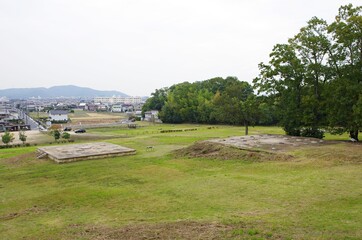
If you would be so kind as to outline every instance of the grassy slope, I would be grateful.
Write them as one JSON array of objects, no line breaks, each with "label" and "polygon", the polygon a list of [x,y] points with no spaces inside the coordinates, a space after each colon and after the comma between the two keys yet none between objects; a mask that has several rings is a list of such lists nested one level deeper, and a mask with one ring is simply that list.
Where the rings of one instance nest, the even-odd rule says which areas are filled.
[{"label": "grassy slope", "polygon": [[[356,163],[362,155],[361,148],[341,144],[295,151],[296,160],[291,162],[269,162],[255,163],[237,160],[223,161],[203,159],[173,158],[170,151],[203,139],[244,134],[242,128],[222,127],[208,130],[206,126],[184,125],[155,125],[134,130],[114,129],[96,129],[89,131],[98,134],[114,135],[127,134],[127,138],[113,138],[106,141],[137,149],[138,153],[133,156],[78,162],[70,164],[58,165],[46,160],[34,160],[33,148],[0,150],[0,239],[16,239],[24,237],[35,239],[49,239],[72,238],[71,225],[117,227],[128,224],[167,222],[186,220],[224,223],[236,225],[234,238],[275,237],[305,239],[313,238],[336,239],[362,239],[361,223],[362,215],[362,166]],[[190,132],[159,134],[158,129],[199,127],[198,131]],[[282,133],[279,128],[258,127],[252,129],[251,133]],[[154,145],[156,151],[146,152],[145,146]]]}]

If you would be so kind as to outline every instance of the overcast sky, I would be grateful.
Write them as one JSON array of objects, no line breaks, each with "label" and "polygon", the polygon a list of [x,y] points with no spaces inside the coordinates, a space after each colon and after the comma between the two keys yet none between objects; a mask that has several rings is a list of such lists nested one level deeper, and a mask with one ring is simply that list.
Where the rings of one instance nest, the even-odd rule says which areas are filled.
[{"label": "overcast sky", "polygon": [[217,77],[236,76],[241,80],[251,82],[258,74],[258,63],[268,60],[268,56],[275,44],[284,43],[298,32],[312,16],[317,16],[331,22],[337,13],[339,6],[350,3],[360,6],[361,0],[203,0],[31,0],[0,0],[0,89],[24,87],[46,87],[71,84],[103,90],[117,90],[130,95],[147,96],[156,89],[185,81],[192,82]]}]

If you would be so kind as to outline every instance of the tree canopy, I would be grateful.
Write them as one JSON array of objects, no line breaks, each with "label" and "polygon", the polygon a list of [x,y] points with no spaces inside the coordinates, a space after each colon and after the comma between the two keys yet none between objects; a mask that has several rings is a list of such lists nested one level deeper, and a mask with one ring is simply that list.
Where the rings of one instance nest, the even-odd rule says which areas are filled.
[{"label": "tree canopy", "polygon": [[254,86],[262,93],[273,99],[279,113],[280,123],[288,134],[299,135],[305,131],[316,137],[321,137],[320,128],[329,128],[335,132],[349,132],[351,137],[358,140],[358,133],[362,127],[361,121],[362,104],[362,24],[361,7],[353,7],[352,4],[340,7],[336,20],[330,24],[323,20],[316,17],[307,22],[307,26],[303,27],[298,34],[289,40],[287,44],[277,44],[271,51],[269,64],[259,63],[260,74],[254,81]]},{"label": "tree canopy", "polygon": [[243,124],[247,125],[255,123],[254,116],[248,112],[249,106],[255,98],[252,86],[246,82],[240,81],[235,77],[222,78],[218,77],[203,81],[198,81],[193,83],[185,82],[171,86],[171,87],[157,90],[153,93],[151,98],[149,98],[143,108],[143,111],[152,110],[161,110],[159,116],[163,122],[172,123],[180,123],[184,122],[197,123],[210,123]]}]

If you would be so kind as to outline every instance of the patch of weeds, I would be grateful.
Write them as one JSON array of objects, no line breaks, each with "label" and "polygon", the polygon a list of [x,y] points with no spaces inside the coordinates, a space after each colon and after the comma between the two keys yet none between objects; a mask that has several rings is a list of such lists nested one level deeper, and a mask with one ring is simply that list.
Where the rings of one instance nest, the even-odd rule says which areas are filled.
[{"label": "patch of weeds", "polygon": [[260,233],[259,232],[257,229],[250,229],[249,231],[248,229],[248,233],[250,236],[254,236]]},{"label": "patch of weeds", "polygon": [[266,235],[266,238],[269,238],[273,237],[273,234],[271,233],[266,233],[265,237]]},{"label": "patch of weeds", "polygon": [[232,235],[235,236],[240,236],[244,234],[244,230],[242,229],[236,229],[232,231]]}]

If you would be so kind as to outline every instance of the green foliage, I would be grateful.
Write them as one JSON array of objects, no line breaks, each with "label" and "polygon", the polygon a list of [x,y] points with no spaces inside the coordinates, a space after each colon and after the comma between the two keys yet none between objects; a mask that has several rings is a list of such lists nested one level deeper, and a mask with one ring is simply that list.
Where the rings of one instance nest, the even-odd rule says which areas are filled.
[{"label": "green foliage", "polygon": [[7,145],[12,142],[14,142],[12,141],[16,138],[14,138],[14,134],[7,131],[2,135],[2,142]]},{"label": "green foliage", "polygon": [[274,102],[280,121],[287,134],[294,135],[306,134],[315,137],[322,137],[318,129],[325,126],[349,132],[352,138],[358,139],[358,132],[362,129],[361,117],[362,67],[362,48],[361,44],[362,34],[362,7],[354,7],[350,4],[341,7],[335,21],[330,24],[323,20],[313,17],[299,33],[289,40],[287,44],[278,44],[273,48],[268,64],[259,64],[260,74],[254,81],[254,87],[269,98],[269,103]]},{"label": "green foliage", "polygon": [[300,136],[307,137],[312,137],[321,139],[324,138],[324,131],[320,129],[308,128],[302,128],[300,132]]},{"label": "green foliage", "polygon": [[62,138],[68,140],[69,139],[71,135],[67,132],[63,132],[61,135]]},{"label": "green foliage", "polygon": [[61,135],[60,131],[57,129],[56,129],[52,131],[51,134],[54,138],[54,139],[56,142],[59,138],[60,140]]},{"label": "green foliage", "polygon": [[164,105],[166,101],[168,90],[168,88],[164,88],[160,89],[156,89],[154,93],[152,93],[150,98],[148,98],[142,108],[142,111],[143,113],[150,110],[156,110],[160,111]]},{"label": "green foliage", "polygon": [[149,98],[144,106],[143,111],[155,109],[160,111],[159,116],[163,122],[170,123],[181,123],[185,122],[194,123],[215,123],[238,124],[244,124],[248,125],[256,122],[255,111],[258,107],[254,98],[250,98],[253,94],[253,89],[249,83],[240,81],[235,77],[227,77],[226,79],[220,78],[215,78],[203,81],[191,83],[187,82],[174,85],[169,88],[160,89],[153,93],[151,98]]},{"label": "green foliage", "polygon": [[26,135],[25,131],[19,131],[19,140],[22,141],[23,145],[24,145],[27,139],[27,135]]}]

